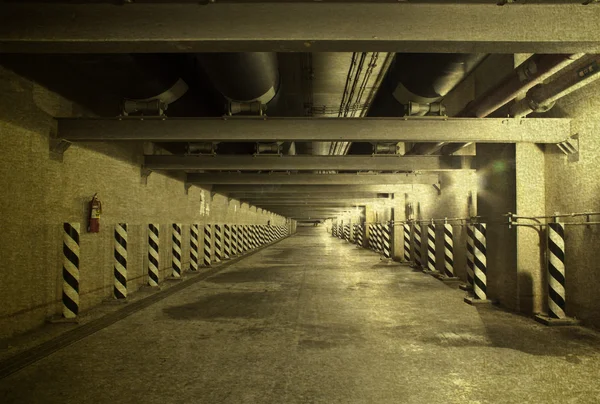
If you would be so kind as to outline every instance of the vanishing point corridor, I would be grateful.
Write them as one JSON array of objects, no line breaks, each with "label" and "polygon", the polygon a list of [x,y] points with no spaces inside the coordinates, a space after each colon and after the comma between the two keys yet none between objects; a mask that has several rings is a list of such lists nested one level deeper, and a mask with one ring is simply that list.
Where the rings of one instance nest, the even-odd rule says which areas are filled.
[{"label": "vanishing point corridor", "polygon": [[599,399],[600,339],[596,332],[580,327],[548,328],[529,319],[491,306],[477,308],[463,303],[464,292],[402,264],[380,261],[376,254],[330,236],[323,227],[299,227],[296,234],[240,260],[199,281],[186,281],[191,285],[0,380],[0,403],[23,403],[323,403],[597,403]]}]

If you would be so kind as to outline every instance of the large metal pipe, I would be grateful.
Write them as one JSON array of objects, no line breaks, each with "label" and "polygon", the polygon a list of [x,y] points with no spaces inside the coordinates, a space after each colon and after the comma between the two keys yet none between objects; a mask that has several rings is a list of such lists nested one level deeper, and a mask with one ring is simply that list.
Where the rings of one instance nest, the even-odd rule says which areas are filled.
[{"label": "large metal pipe", "polygon": [[276,52],[244,52],[242,53],[208,53],[198,54],[197,58],[217,90],[226,98],[231,101],[244,102],[258,101],[262,104],[267,104],[276,96],[279,86],[279,72]]},{"label": "large metal pipe", "polygon": [[[488,54],[452,54],[398,53],[367,115],[377,117],[384,116],[404,116],[408,105],[413,102],[424,104],[430,104],[439,101],[471,73],[485,58]],[[420,154],[421,150],[428,151],[430,143],[418,143],[406,154]]]},{"label": "large metal pipe", "polygon": [[[578,54],[537,54],[532,56],[501,80],[494,86],[468,105],[457,116],[485,118],[520,95],[535,87],[582,58],[584,54]],[[448,143],[446,144],[429,144],[429,147],[420,147],[420,154],[433,154],[439,152],[445,155],[452,154],[471,143]]]},{"label": "large metal pipe", "polygon": [[511,107],[510,112],[511,116],[518,117],[523,117],[533,112],[545,112],[551,108],[557,100],[580,88],[600,79],[600,55],[593,54],[584,56],[571,66],[565,70],[554,80],[549,83],[534,87],[527,93],[525,98],[516,103]]}]

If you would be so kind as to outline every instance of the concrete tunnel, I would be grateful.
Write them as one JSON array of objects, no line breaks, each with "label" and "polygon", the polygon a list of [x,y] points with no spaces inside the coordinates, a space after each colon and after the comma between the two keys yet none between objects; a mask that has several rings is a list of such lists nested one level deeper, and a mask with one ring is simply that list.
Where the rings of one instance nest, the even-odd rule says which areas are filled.
[{"label": "concrete tunnel", "polygon": [[388,2],[138,1],[46,1],[0,1],[0,403],[428,403],[598,403],[600,396],[600,308],[599,289],[600,162],[600,40],[595,35],[600,9],[596,2],[471,0]]}]

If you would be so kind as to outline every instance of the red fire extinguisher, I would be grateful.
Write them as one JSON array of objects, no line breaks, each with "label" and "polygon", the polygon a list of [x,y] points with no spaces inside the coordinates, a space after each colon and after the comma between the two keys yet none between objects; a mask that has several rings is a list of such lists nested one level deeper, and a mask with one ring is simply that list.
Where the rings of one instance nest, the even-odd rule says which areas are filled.
[{"label": "red fire extinguisher", "polygon": [[90,202],[89,209],[88,232],[93,233],[98,233],[100,229],[99,223],[100,215],[102,212],[102,208],[101,203],[96,194],[95,193]]}]

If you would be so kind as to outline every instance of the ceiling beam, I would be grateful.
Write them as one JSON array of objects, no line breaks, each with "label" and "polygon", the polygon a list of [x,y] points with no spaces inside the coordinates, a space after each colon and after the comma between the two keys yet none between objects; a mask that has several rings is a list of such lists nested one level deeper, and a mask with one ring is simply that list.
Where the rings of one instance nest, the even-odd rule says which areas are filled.
[{"label": "ceiling beam", "polygon": [[252,185],[352,185],[387,185],[410,184],[435,184],[439,182],[439,178],[438,174],[289,174],[248,174],[226,173],[199,173],[197,174],[188,174],[186,182],[193,185],[229,185],[233,184]]},{"label": "ceiling beam", "polygon": [[514,143],[530,142],[537,143],[560,143],[570,136],[570,119],[556,118],[501,119],[491,118],[434,118],[430,117],[402,118],[258,118],[180,118],[154,119],[145,117],[144,119],[136,118],[72,118],[58,119],[58,136],[68,141],[108,141],[203,142],[207,141],[224,142],[317,141],[408,142],[443,142]]},{"label": "ceiling beam", "polygon": [[[351,198],[378,198],[378,193],[370,192],[347,192],[341,191],[337,193],[288,193],[229,193],[228,197],[241,200],[269,200],[292,199],[296,198],[301,199],[320,199],[329,198],[334,200],[340,198],[346,199]],[[385,195],[394,195],[388,193]]]},{"label": "ceiling beam", "polygon": [[248,171],[302,171],[325,170],[348,171],[400,171],[404,172],[423,171],[439,171],[451,169],[471,169],[472,158],[468,156],[404,156],[396,155],[364,156],[354,155],[332,156],[318,156],[306,155],[284,156],[221,155],[213,156],[173,155],[151,155],[145,157],[144,168],[151,170],[215,170]]},{"label": "ceiling beam", "polygon": [[[245,195],[258,194],[304,194],[308,195],[313,194],[334,194],[344,192],[359,192],[382,193],[403,193],[408,192],[412,189],[412,185],[403,185],[398,185],[298,185],[266,185],[262,186],[250,185],[216,185],[212,187],[212,191],[217,193],[230,195],[239,194]],[[437,175],[432,175],[428,174],[423,176],[424,184],[430,185],[437,182]]]},{"label": "ceiling beam", "polygon": [[109,4],[22,4],[1,2],[0,7],[0,52],[31,53],[136,53],[240,51],[298,51],[302,52],[343,51],[494,53],[600,53],[600,36],[589,34],[596,32],[600,14],[600,8],[592,6],[564,5],[508,4],[502,7],[491,4],[334,3],[298,3],[210,4],[202,6],[195,4],[127,4],[120,6]]}]

